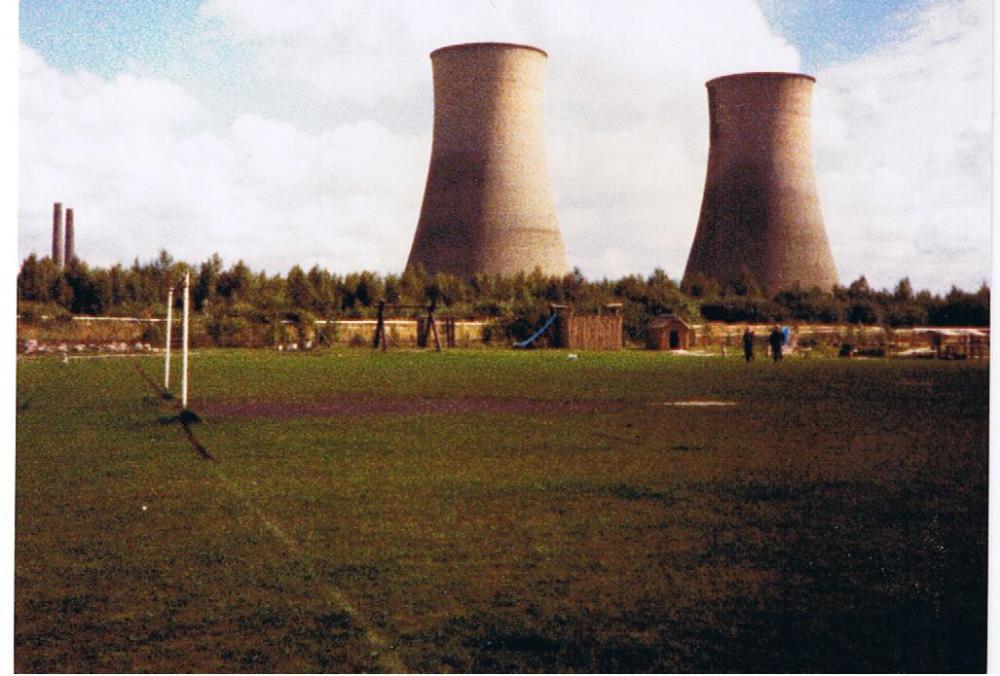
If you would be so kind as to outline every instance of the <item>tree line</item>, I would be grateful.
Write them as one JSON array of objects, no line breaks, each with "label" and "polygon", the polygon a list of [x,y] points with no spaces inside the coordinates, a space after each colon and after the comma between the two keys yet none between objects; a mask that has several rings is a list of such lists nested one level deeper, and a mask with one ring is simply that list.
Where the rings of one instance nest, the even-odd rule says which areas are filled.
[{"label": "tree line", "polygon": [[339,275],[315,265],[307,271],[295,264],[285,275],[254,271],[241,260],[226,267],[218,253],[196,266],[174,260],[165,250],[155,259],[142,264],[136,259],[131,266],[92,267],[74,260],[61,271],[49,257],[28,256],[22,263],[17,280],[18,311],[24,319],[42,315],[64,316],[71,314],[148,317],[164,314],[168,289],[190,271],[192,310],[214,321],[273,323],[282,320],[303,322],[316,318],[369,318],[375,316],[379,299],[398,304],[435,304],[440,314],[460,318],[492,318],[508,337],[524,337],[541,324],[550,313],[550,303],[571,304],[578,313],[596,312],[607,303],[622,303],[626,334],[633,340],[643,340],[647,323],[660,314],[675,314],[690,321],[847,323],[888,325],[989,326],[990,289],[985,283],[974,293],[954,288],[944,295],[914,290],[906,277],[892,289],[872,289],[864,277],[830,291],[796,288],[773,291],[764,288],[747,275],[725,286],[704,278],[695,279],[685,288],[659,268],[648,276],[631,275],[616,279],[586,280],[577,269],[564,276],[547,276],[537,272],[506,277],[480,274],[467,279],[410,269],[399,275],[363,271]]}]

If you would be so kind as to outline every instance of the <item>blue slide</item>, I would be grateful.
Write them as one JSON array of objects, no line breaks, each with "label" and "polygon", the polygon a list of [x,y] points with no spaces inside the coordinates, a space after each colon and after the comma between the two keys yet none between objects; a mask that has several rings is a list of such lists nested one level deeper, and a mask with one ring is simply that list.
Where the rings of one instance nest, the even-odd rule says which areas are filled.
[{"label": "blue slide", "polygon": [[537,331],[531,336],[525,340],[514,344],[514,348],[526,348],[533,344],[540,336],[544,334],[557,318],[558,314],[552,314],[539,330]]}]

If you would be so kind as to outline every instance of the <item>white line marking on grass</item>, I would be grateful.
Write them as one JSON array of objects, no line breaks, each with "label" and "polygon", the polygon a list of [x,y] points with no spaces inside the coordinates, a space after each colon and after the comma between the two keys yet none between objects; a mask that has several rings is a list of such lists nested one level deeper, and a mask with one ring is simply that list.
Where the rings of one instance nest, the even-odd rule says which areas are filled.
[{"label": "white line marking on grass", "polygon": [[[113,354],[81,355],[71,355],[67,356],[67,360],[113,359],[122,358],[157,357],[162,357],[164,353],[163,349],[149,352],[135,353]],[[205,353],[194,351],[190,351],[190,356],[203,356]]]},{"label": "white line marking on grass", "polygon": [[157,353],[150,352],[146,353],[109,354],[93,355],[74,355],[67,356],[68,360],[80,360],[103,359],[128,358],[147,357],[157,356]]},{"label": "white line marking on grass", "polygon": [[[406,673],[407,669],[384,636],[365,622],[360,616],[355,606],[341,590],[330,583],[320,585],[319,589],[324,600],[347,614],[356,625],[361,628],[367,641],[378,650],[378,662],[386,673]],[[313,578],[320,581],[321,577],[313,565],[303,555],[302,548],[276,521],[265,513],[251,501],[235,482],[225,475],[217,465],[212,465],[211,469],[233,495],[242,502],[289,551],[308,567]]]},{"label": "white line marking on grass", "polygon": [[[375,655],[382,670],[387,673],[406,673],[407,669],[397,654],[393,651],[393,647],[381,633],[367,624],[359,614],[355,606],[341,590],[330,583],[318,586],[322,596],[327,603],[337,607],[349,616],[356,626],[361,628],[367,641],[377,650]],[[218,478],[232,495],[242,502],[288,550],[292,555],[297,557],[309,570],[314,580],[322,579],[315,567],[304,555],[300,546],[275,520],[267,515],[248,498],[244,491],[220,469],[217,464],[212,464],[208,467]],[[189,440],[196,444],[193,434],[189,433]],[[156,385],[147,379],[154,390],[158,389]]]},{"label": "white line marking on grass", "polygon": [[[79,360],[104,359],[137,358],[145,357],[149,358],[154,357],[158,357],[163,358],[164,351],[161,349],[144,352],[137,352],[110,354],[71,355],[63,352],[55,352],[24,354],[18,354],[16,358],[19,361],[36,361],[62,358],[66,361]],[[199,351],[191,350],[190,356],[209,357],[216,356],[210,351]]]}]

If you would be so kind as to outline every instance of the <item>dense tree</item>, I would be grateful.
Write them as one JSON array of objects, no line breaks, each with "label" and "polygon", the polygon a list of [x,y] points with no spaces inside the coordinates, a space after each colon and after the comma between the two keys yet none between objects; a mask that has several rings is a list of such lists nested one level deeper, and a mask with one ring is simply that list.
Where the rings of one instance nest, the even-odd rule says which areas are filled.
[{"label": "dense tree", "polygon": [[850,284],[847,290],[847,297],[853,299],[863,298],[869,295],[871,291],[866,277],[863,275]]},{"label": "dense tree", "polygon": [[893,293],[894,300],[901,302],[911,301],[913,298],[913,291],[911,283],[908,277],[905,277],[899,281]]},{"label": "dense tree", "polygon": [[858,299],[851,303],[847,308],[846,318],[849,323],[862,324],[877,324],[880,320],[880,314],[878,306],[870,300],[862,299]]},{"label": "dense tree", "polygon": [[17,278],[17,295],[19,300],[41,303],[47,303],[54,300],[53,292],[56,278],[59,273],[57,266],[47,257],[40,260],[32,253],[23,263]]},{"label": "dense tree", "polygon": [[[789,321],[860,324],[974,326],[989,326],[990,288],[985,284],[973,293],[954,288],[942,297],[925,290],[915,292],[908,277],[901,279],[893,289],[873,290],[865,277],[831,290],[792,288],[770,295],[747,274],[726,286],[695,276],[684,290],[660,268],[647,277],[631,275],[614,280],[587,281],[578,269],[564,276],[546,276],[540,270],[511,276],[478,274],[466,279],[444,274],[429,275],[419,267],[409,268],[400,276],[361,271],[339,276],[314,265],[307,273],[296,264],[284,276],[253,272],[241,259],[226,269],[217,253],[199,265],[191,283],[194,310],[208,316],[223,343],[259,325],[271,325],[267,331],[276,336],[285,319],[304,330],[313,317],[374,317],[378,300],[417,305],[435,301],[442,315],[458,317],[490,317],[502,324],[508,336],[525,337],[551,313],[551,304],[572,304],[578,313],[592,313],[609,303],[621,303],[626,331],[632,340],[642,340],[649,321],[660,314],[674,314],[693,321],[766,322]],[[130,267],[91,268],[79,260],[61,270],[47,257],[27,256],[16,278],[19,310],[27,315],[68,313],[146,316],[163,313],[167,287],[178,282],[191,267],[163,251],[147,264],[135,260]]]},{"label": "dense tree", "polygon": [[968,293],[953,287],[949,293],[940,301],[934,304],[929,313],[929,323],[947,326],[989,326],[989,309],[990,289],[984,284],[976,293]]},{"label": "dense tree", "polygon": [[116,264],[109,269],[109,279],[111,290],[111,302],[108,307],[114,307],[119,306],[126,302],[125,287],[125,272],[121,264]]},{"label": "dense tree", "polygon": [[300,266],[294,265],[289,271],[287,278],[287,297],[292,307],[303,309],[311,309],[315,307],[316,303],[316,294],[312,284],[305,273]]},{"label": "dense tree", "polygon": [[254,277],[253,273],[243,260],[239,260],[227,270],[220,273],[216,287],[219,295],[231,302],[237,302],[247,300],[251,293]]},{"label": "dense tree", "polygon": [[218,253],[214,253],[211,257],[200,265],[192,292],[192,302],[196,311],[201,311],[215,302],[219,294],[218,288],[223,262]]},{"label": "dense tree", "polygon": [[326,316],[339,306],[338,297],[336,291],[336,285],[333,277],[329,272],[314,265],[306,275],[312,288],[314,301],[311,309],[318,315]]}]

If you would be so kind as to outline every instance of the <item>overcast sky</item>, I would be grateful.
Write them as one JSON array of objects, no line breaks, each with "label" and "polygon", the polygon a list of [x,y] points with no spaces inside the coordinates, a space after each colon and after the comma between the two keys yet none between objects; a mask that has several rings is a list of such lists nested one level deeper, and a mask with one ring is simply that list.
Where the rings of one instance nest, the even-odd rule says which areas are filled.
[{"label": "overcast sky", "polygon": [[538,45],[549,53],[545,90],[545,124],[551,178],[570,262],[590,278],[649,272],[660,266],[675,280],[681,276],[697,223],[708,153],[706,80],[727,73],[754,70],[797,70],[817,77],[813,114],[816,167],[821,205],[842,284],[864,274],[875,287],[890,287],[907,274],[919,289],[975,288],[990,278],[990,190],[991,4],[989,0],[690,0],[631,2],[232,0],[22,0],[20,7],[20,153],[19,254],[49,252],[52,201],[75,208],[78,254],[92,265],[148,260],[165,247],[177,258],[198,263],[214,253],[274,272],[317,263],[334,271],[401,272],[416,227],[430,153],[433,104],[429,51],[458,41],[512,41]]}]

